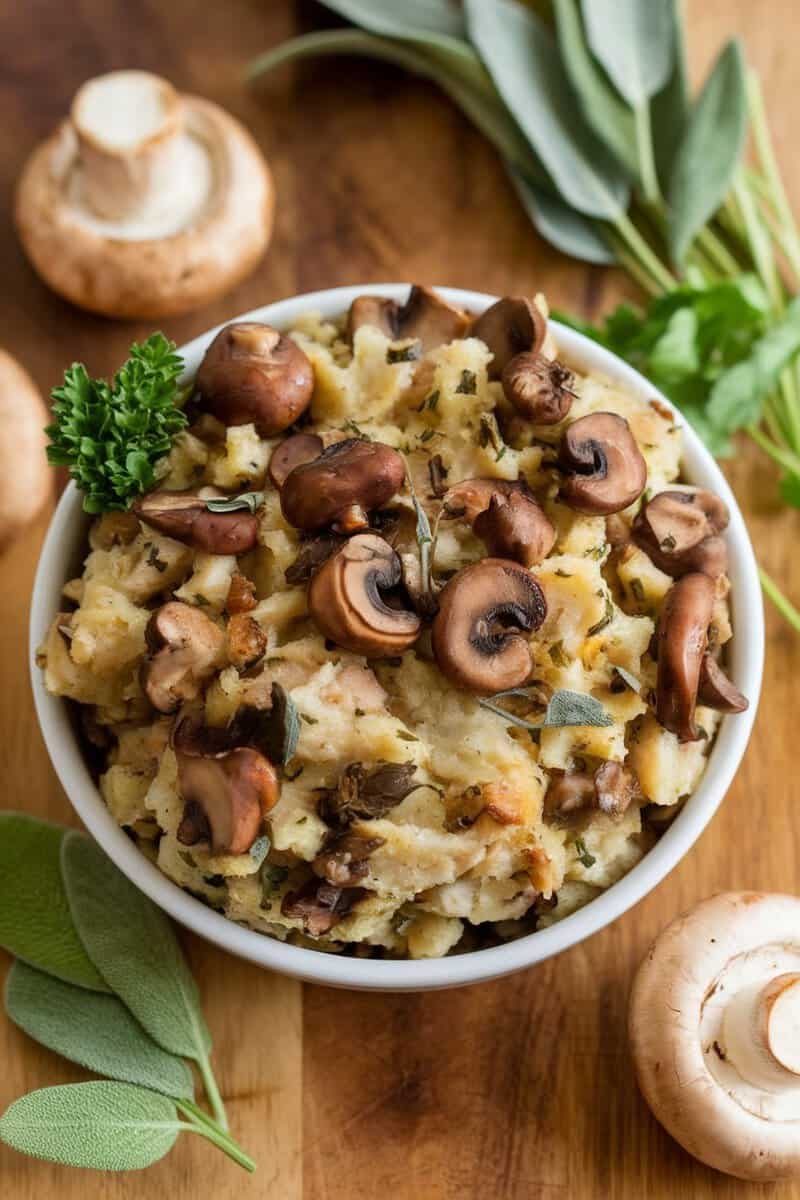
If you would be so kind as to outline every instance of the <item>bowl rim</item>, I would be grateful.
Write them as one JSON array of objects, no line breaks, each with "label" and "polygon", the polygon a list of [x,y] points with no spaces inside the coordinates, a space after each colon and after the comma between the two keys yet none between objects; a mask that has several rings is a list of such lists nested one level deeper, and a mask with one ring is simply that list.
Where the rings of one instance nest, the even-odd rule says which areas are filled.
[{"label": "bowl rim", "polygon": [[[763,604],[756,561],[741,512],[724,475],[706,447],[668,400],[633,368],[580,333],[555,321],[551,323],[564,359],[581,371],[600,374],[646,400],[656,399],[668,407],[683,430],[682,466],[690,480],[716,491],[730,508],[727,536],[731,566],[731,602],[737,626],[747,615],[748,632],[732,638],[730,668],[733,681],[750,698],[750,708],[734,720],[724,716],[700,784],[671,826],[629,872],[595,899],[554,925],[502,945],[435,959],[400,960],[362,959],[294,946],[240,925],[214,911],[174,883],[143,855],[112,817],[92,779],[77,740],[66,702],[46,692],[35,653],[49,627],[66,573],[70,552],[83,545],[86,522],[76,484],[69,483],[56,506],[40,555],[32,596],[29,633],[31,678],[37,716],[53,767],[72,805],[91,834],[127,876],[174,919],[216,945],[250,961],[307,982],[368,991],[416,991],[442,989],[487,981],[534,965],[577,944],[615,920],[656,887],[692,847],[724,798],[747,746],[757,710],[763,670],[764,646]],[[328,318],[343,313],[355,297],[366,293],[403,301],[410,285],[404,282],[330,288],[270,303],[223,322],[179,349],[189,374],[193,374],[209,342],[231,320],[261,320],[286,330],[300,314],[315,311]],[[435,287],[451,303],[479,313],[498,297],[471,290]]]}]

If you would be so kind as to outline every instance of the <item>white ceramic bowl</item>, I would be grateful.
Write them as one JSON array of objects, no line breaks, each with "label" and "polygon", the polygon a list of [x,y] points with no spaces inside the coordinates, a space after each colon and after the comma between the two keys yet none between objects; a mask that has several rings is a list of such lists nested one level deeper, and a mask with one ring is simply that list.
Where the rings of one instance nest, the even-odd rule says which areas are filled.
[{"label": "white ceramic bowl", "polygon": [[[704,775],[695,794],[654,847],[625,877],[585,907],[554,926],[504,945],[434,960],[401,961],[365,960],[295,947],[242,927],[214,912],[172,882],[141,854],[109,813],[86,767],[67,704],[46,692],[34,654],[59,606],[62,583],[79,572],[86,545],[87,522],[76,487],[70,483],[58,504],[44,544],[34,586],[30,626],[32,684],[39,721],[53,765],[70,800],[86,827],[125,874],[175,919],[215,944],[255,963],[311,982],[354,989],[400,991],[446,988],[483,981],[525,968],[567,949],[613,921],[653,889],[690,849],[722,801],[743,756],[756,712],[763,667],[763,608],[755,558],[742,517],[723,474],[693,431],[684,426],[684,472],[687,480],[715,491],[727,503],[732,518],[727,532],[735,630],[729,667],[734,682],[751,701],[747,713],[723,720]],[[329,318],[345,311],[356,296],[367,292],[404,300],[409,285],[392,284],[327,290],[268,305],[240,318],[263,321],[286,330],[303,311],[316,310]],[[561,356],[579,371],[603,374],[643,399],[664,398],[638,373],[604,349],[574,331],[555,325]],[[471,291],[437,288],[452,303],[479,313],[496,298]],[[217,328],[182,348],[188,373],[194,374]]]}]

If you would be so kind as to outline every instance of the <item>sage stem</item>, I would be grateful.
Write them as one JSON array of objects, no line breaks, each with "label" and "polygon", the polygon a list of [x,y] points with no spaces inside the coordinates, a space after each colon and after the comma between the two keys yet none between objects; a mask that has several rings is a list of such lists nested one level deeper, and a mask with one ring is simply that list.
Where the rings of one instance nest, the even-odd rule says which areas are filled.
[{"label": "sage stem", "polygon": [[763,591],[778,611],[796,631],[800,633],[800,612],[783,594],[763,568],[759,568],[759,575]]},{"label": "sage stem", "polygon": [[635,128],[638,158],[640,167],[643,193],[646,201],[654,207],[662,205],[662,198],[655,163],[649,102],[645,100],[635,111]]},{"label": "sage stem", "polygon": [[206,1055],[196,1060],[202,1080],[205,1093],[219,1126],[227,1133],[228,1123],[226,1112],[210,1062]]},{"label": "sage stem", "polygon": [[678,287],[678,281],[661,261],[630,219],[625,213],[620,213],[613,223],[620,236],[663,291],[670,291]]}]

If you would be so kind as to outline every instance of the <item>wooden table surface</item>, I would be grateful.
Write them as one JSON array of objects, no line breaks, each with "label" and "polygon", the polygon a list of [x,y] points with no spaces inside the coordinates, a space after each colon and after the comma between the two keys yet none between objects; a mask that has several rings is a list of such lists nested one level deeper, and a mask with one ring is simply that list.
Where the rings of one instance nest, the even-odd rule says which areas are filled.
[{"label": "wooden table surface", "polygon": [[[363,995],[300,985],[260,971],[191,936],[185,940],[215,1039],[217,1068],[234,1129],[261,1165],[253,1180],[198,1139],[184,1139],[165,1160],[146,1172],[110,1177],[48,1166],[0,1149],[0,1194],[4,1200],[64,1200],[265,1196],[273,1200],[440,1200],[559,1200],[774,1197],[800,1197],[800,1184],[763,1189],[722,1177],[692,1161],[656,1124],[636,1091],[625,1038],[627,996],[633,971],[654,935],[679,911],[716,890],[747,887],[797,891],[800,873],[795,768],[800,641],[770,610],[764,695],[749,752],[722,809],[687,858],[656,891],[604,932],[558,958],[507,980],[446,993],[407,996]],[[125,65],[147,67],[223,104],[246,121],[272,162],[279,196],[275,241],[257,273],[216,305],[163,327],[178,343],[253,306],[313,288],[403,278],[503,293],[544,290],[554,304],[595,316],[622,294],[618,275],[564,260],[531,231],[492,151],[435,89],[381,65],[343,59],[285,70],[258,91],[243,86],[243,67],[251,56],[291,35],[332,21],[312,0],[237,0],[201,6],[189,0],[30,0],[0,5],[0,341],[20,358],[46,393],[67,363],[79,358],[96,374],[112,372],[145,328],[90,317],[52,296],[29,269],[14,236],[10,215],[13,184],[28,153],[66,111],[76,87],[88,76]],[[33,713],[25,649],[29,593],[46,516],[0,562],[0,748],[3,788],[0,805],[77,823],[49,764]],[[726,36],[738,31],[763,79],[780,152],[794,198],[800,205],[800,158],[795,154],[797,29],[794,0],[692,0],[689,19],[693,68],[702,71]],[[799,514],[778,509],[771,469],[744,446],[728,469],[764,566],[800,599]],[[29,1041],[0,1015],[0,1109],[26,1090],[84,1076]],[[739,614],[738,636],[747,637],[747,614]]]}]

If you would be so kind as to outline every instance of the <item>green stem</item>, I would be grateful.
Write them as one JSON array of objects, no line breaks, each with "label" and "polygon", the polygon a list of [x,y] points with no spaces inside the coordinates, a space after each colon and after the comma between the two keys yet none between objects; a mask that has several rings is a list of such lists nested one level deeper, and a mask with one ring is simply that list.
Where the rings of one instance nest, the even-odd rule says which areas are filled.
[{"label": "green stem", "polygon": [[660,296],[662,289],[627,248],[621,238],[611,229],[604,229],[603,235],[608,242],[618,263],[642,288],[650,297]]},{"label": "green stem", "polygon": [[614,227],[641,264],[659,286],[662,291],[671,291],[678,287],[678,281],[661,261],[625,213],[621,213],[613,223]]},{"label": "green stem", "polygon": [[772,144],[760,83],[754,71],[749,70],[747,74],[747,98],[752,132],[758,158],[768,185],[770,199],[783,228],[785,237],[785,252],[795,274],[800,277],[800,236],[788,198]]},{"label": "green stem", "polygon": [[219,1126],[226,1132],[229,1127],[226,1112],[208,1056],[196,1060],[202,1080],[205,1093]]},{"label": "green stem", "polygon": [[800,475],[800,457],[789,450],[785,449],[769,438],[757,426],[749,426],[746,431],[755,443],[786,470],[794,474]]},{"label": "green stem", "polygon": [[741,274],[741,266],[721,239],[716,236],[709,226],[705,226],[697,235],[697,241],[709,257],[724,275],[737,276]]},{"label": "green stem", "polygon": [[635,128],[637,151],[641,174],[642,186],[645,199],[650,205],[657,206],[663,203],[655,163],[649,102],[645,101],[635,112]]},{"label": "green stem", "polygon": [[733,189],[741,214],[754,263],[775,311],[779,313],[784,310],[784,296],[769,238],[759,220],[752,194],[741,174],[734,180]]},{"label": "green stem", "polygon": [[228,1134],[193,1102],[186,1100],[177,1100],[176,1105],[179,1111],[190,1118],[190,1124],[183,1127],[202,1135],[239,1165],[251,1173],[255,1171],[256,1164]]},{"label": "green stem", "polygon": [[800,612],[783,594],[771,578],[763,569],[759,567],[759,575],[764,593],[771,601],[779,612],[796,631],[800,633]]}]

